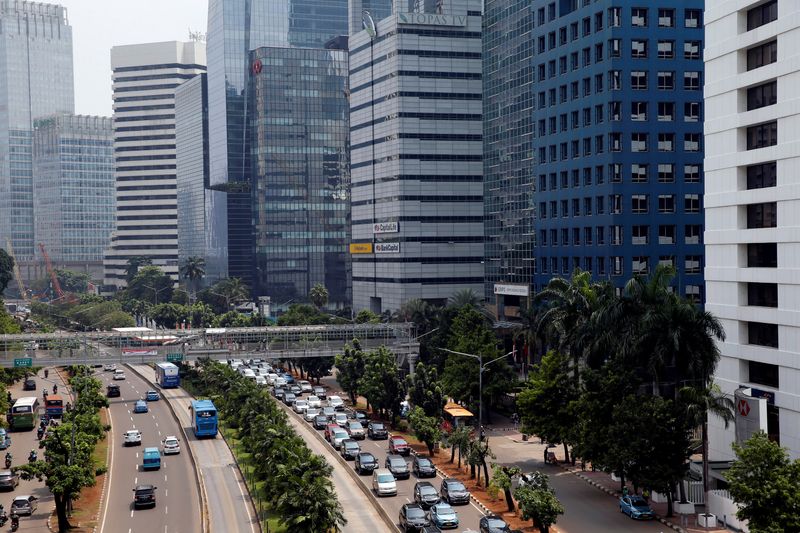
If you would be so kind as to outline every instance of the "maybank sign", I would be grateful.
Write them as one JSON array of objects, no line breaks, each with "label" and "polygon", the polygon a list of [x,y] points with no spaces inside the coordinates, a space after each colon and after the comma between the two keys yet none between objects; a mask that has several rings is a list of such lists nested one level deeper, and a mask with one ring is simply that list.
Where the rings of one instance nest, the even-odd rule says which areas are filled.
[{"label": "maybank sign", "polygon": [[467,26],[467,15],[446,15],[430,13],[398,13],[398,23],[403,24],[426,25],[453,26]]}]

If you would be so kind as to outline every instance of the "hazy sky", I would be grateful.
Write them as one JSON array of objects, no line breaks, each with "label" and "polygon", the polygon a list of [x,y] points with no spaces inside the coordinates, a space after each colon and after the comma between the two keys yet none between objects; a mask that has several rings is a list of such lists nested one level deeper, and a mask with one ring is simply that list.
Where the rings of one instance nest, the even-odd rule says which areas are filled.
[{"label": "hazy sky", "polygon": [[48,3],[56,3],[67,7],[69,21],[73,30],[73,55],[75,78],[76,113],[111,116],[111,88],[110,49],[116,45],[174,40],[187,41],[189,30],[206,32],[207,0],[42,0]]}]

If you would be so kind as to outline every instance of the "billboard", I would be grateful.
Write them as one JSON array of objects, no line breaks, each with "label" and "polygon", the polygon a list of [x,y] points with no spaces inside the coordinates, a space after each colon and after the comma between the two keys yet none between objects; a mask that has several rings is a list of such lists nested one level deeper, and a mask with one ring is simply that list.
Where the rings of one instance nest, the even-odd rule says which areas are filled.
[{"label": "billboard", "polygon": [[517,296],[528,297],[530,294],[530,285],[502,284],[494,284],[494,294],[499,295],[504,295]]},{"label": "billboard", "polygon": [[759,431],[767,432],[767,398],[752,397],[750,388],[741,388],[736,390],[734,395],[735,409],[735,422],[736,442],[740,444],[746,441],[755,433]]},{"label": "billboard", "polygon": [[349,249],[351,254],[367,254],[372,253],[372,243],[350,243]]},{"label": "billboard", "polygon": [[373,224],[373,233],[377,234],[386,233],[395,233],[399,232],[399,222],[380,222]]},{"label": "billboard", "polygon": [[400,242],[388,242],[386,243],[375,243],[375,254],[388,253],[400,253]]}]

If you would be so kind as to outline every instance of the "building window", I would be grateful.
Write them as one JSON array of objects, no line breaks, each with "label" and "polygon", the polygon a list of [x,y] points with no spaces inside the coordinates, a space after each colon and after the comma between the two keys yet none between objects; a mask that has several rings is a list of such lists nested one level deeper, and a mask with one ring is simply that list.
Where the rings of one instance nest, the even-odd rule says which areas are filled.
[{"label": "building window", "polygon": [[[778,389],[779,388],[779,366],[770,364],[753,361],[748,361],[748,382],[767,386]],[[755,336],[762,340],[763,333],[771,332],[772,328],[768,326],[775,326],[775,333],[777,333],[777,325],[771,324],[749,323],[748,324],[767,326],[761,334],[757,331]],[[749,335],[750,344],[764,345],[777,348],[777,335],[775,335],[775,343],[764,344],[760,342],[752,342]],[[749,331],[753,328],[748,327]]]},{"label": "building window", "polygon": [[631,88],[635,90],[647,90],[647,71],[631,71]]},{"label": "building window", "polygon": [[617,70],[613,70],[609,72],[609,84],[610,90],[621,90],[621,71]]},{"label": "building window", "polygon": [[684,152],[700,152],[700,138],[701,134],[697,133],[685,133],[684,136]]},{"label": "building window", "polygon": [[[591,273],[593,270],[593,259],[594,258],[586,256],[588,257],[584,257],[584,266],[583,270]],[[592,243],[587,243],[590,244]]]},{"label": "building window", "polygon": [[701,287],[698,285],[686,285],[685,292],[685,296],[690,302],[698,304],[702,301]]},{"label": "building window", "polygon": [[[558,231],[555,229],[551,229],[550,232],[551,242],[553,246],[558,246],[559,242],[558,237]],[[554,267],[554,270],[557,270],[557,267]]]},{"label": "building window", "polygon": [[617,246],[623,244],[623,227],[619,225],[610,226],[611,241],[611,245]]},{"label": "building window", "polygon": [[670,133],[658,133],[658,151],[663,152],[670,152],[674,151],[674,134]]},{"label": "building window", "polygon": [[621,142],[622,140],[621,133],[615,132],[610,134],[610,150],[613,152],[622,152],[622,147]]},{"label": "building window", "polygon": [[754,344],[758,346],[766,346],[770,348],[778,348],[778,324],[766,324],[762,322],[747,322],[747,340],[748,344]]},{"label": "building window", "polygon": [[622,168],[621,164],[617,163],[613,163],[609,165],[610,181],[616,183],[622,182]]},{"label": "building window", "polygon": [[659,244],[667,245],[671,245],[676,243],[676,227],[673,225],[659,225]]},{"label": "building window", "polygon": [[700,114],[701,102],[684,102],[684,122],[698,122],[700,118]]},{"label": "building window", "polygon": [[632,133],[631,138],[631,152],[644,152],[648,151],[648,133]]},{"label": "building window", "polygon": [[674,102],[658,102],[658,116],[657,120],[660,122],[670,122],[674,120],[675,108]]},{"label": "building window", "polygon": [[756,46],[747,50],[747,70],[749,71],[777,61],[777,39],[769,42]]},{"label": "building window", "polygon": [[646,214],[648,211],[648,199],[647,195],[632,195],[631,197],[632,213],[637,214]]},{"label": "building window", "polygon": [[747,243],[747,268],[777,268],[777,243]]},{"label": "building window", "polygon": [[659,71],[657,76],[658,82],[658,90],[670,90],[674,89],[674,72],[670,71]]},{"label": "building window", "polygon": [[684,213],[689,214],[695,214],[700,212],[700,198],[698,194],[685,194],[684,197]]},{"label": "building window", "polygon": [[777,0],[772,0],[763,4],[762,4],[747,11],[747,30],[749,31],[761,26],[769,23],[777,19],[778,13],[778,4]]},{"label": "building window", "polygon": [[603,20],[603,16],[602,12],[599,12],[595,14],[594,27],[594,31],[597,32],[602,31],[604,26]]},{"label": "building window", "polygon": [[636,225],[632,227],[632,245],[647,245],[649,238],[649,226],[645,225]]},{"label": "building window", "polygon": [[587,216],[591,216],[593,211],[592,206],[592,198],[590,197],[585,197],[584,200],[584,215]]},{"label": "building window", "polygon": [[674,164],[668,163],[659,163],[658,166],[658,183],[670,183],[674,182]]},{"label": "building window", "polygon": [[615,101],[609,102],[609,115],[610,121],[615,122],[621,120],[621,102]]},{"label": "building window", "polygon": [[645,256],[632,257],[632,273],[635,275],[644,275],[649,273],[648,260],[649,258]]},{"label": "building window", "polygon": [[586,17],[582,19],[583,32],[583,36],[588,36],[591,32],[591,21],[590,17]]},{"label": "building window", "polygon": [[771,187],[775,187],[777,180],[776,162],[775,161],[753,165],[747,167],[747,190]]},{"label": "building window", "polygon": [[631,181],[635,183],[643,183],[648,181],[648,170],[649,166],[646,164],[633,163],[631,166]]},{"label": "building window", "polygon": [[674,23],[675,13],[674,9],[665,9],[663,8],[658,10],[658,26],[664,28],[669,28],[674,27]]},{"label": "building window", "polygon": [[658,50],[657,57],[660,59],[672,59],[674,56],[674,41],[668,40],[658,40]]},{"label": "building window", "polygon": [[624,272],[624,266],[623,264],[624,258],[619,256],[610,257],[611,261],[611,274],[615,276],[621,276]]},{"label": "building window", "polygon": [[693,9],[687,9],[685,12],[685,24],[684,24],[686,28],[700,28],[702,24],[701,23],[701,11]]},{"label": "building window", "polygon": [[700,59],[701,49],[701,41],[684,41],[684,58],[689,60],[696,59]]},{"label": "building window", "polygon": [[635,27],[647,27],[648,24],[647,21],[648,10],[645,8],[631,8],[631,25]]},{"label": "building window", "polygon": [[598,63],[604,60],[604,47],[603,43],[599,43],[595,45],[595,63]]},{"label": "building window", "polygon": [[596,196],[595,199],[596,212],[599,215],[605,214],[604,203],[605,198],[602,196]]},{"label": "building window", "polygon": [[670,214],[675,212],[675,199],[674,195],[658,195],[658,212],[661,214]]},{"label": "building window", "polygon": [[579,246],[581,245],[581,241],[580,228],[573,228],[573,245],[575,246]]},{"label": "building window", "polygon": [[597,226],[596,229],[597,244],[600,245],[604,245],[605,243],[605,228],[602,226]]},{"label": "building window", "polygon": [[700,90],[700,72],[694,71],[684,72],[684,90],[689,90],[693,91]]},{"label": "building window", "polygon": [[632,39],[631,42],[631,57],[635,59],[642,58],[647,58],[647,40],[643,39]]},{"label": "building window", "polygon": [[777,283],[757,283],[751,282],[747,284],[747,305],[750,306],[778,308],[778,287]]},{"label": "building window", "polygon": [[777,84],[776,79],[772,81],[747,89],[747,111],[777,104]]},{"label": "building window", "polygon": [[564,246],[568,246],[570,244],[569,235],[569,229],[567,228],[562,228],[561,231],[561,235],[562,243],[560,243]]},{"label": "building window", "polygon": [[659,264],[662,265],[670,267],[675,268],[675,257],[673,256],[668,255],[666,256],[659,256]]},{"label": "building window", "polygon": [[759,149],[765,147],[777,145],[777,121],[770,122],[753,126],[747,128],[746,132],[747,138],[747,150]]},{"label": "building window", "polygon": [[684,272],[687,274],[697,274],[701,272],[701,256],[697,255],[686,255],[684,262]]},{"label": "building window", "polygon": [[608,27],[617,27],[621,26],[621,7],[612,7],[608,9]]},{"label": "building window", "polygon": [[631,121],[647,121],[647,116],[648,102],[631,102]]},{"label": "building window", "polygon": [[622,196],[618,194],[609,195],[610,211],[611,214],[622,214]]},{"label": "building window", "polygon": [[750,204],[746,206],[747,214],[747,229],[770,228],[777,227],[777,202],[768,202],[766,203]]},{"label": "building window", "polygon": [[684,164],[684,183],[699,183],[701,180],[701,165],[697,164]]},{"label": "building window", "polygon": [[700,225],[686,225],[684,229],[684,236],[685,234],[684,242],[688,245],[701,243],[701,234],[702,234]]}]

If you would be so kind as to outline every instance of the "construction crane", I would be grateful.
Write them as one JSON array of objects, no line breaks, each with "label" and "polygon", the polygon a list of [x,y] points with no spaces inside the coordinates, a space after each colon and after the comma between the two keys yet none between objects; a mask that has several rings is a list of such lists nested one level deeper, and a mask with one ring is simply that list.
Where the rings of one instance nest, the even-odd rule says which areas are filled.
[{"label": "construction crane", "polygon": [[13,250],[11,239],[7,239],[6,242],[7,246],[7,250],[14,263],[13,269],[13,273],[18,286],[21,298],[29,303],[30,299],[23,281],[19,265]]},{"label": "construction crane", "polygon": [[65,293],[63,291],[46,249],[43,243],[39,243],[38,245],[43,255],[48,273],[49,273],[53,289],[57,300],[65,299],[66,301],[70,301],[74,300],[74,295]]}]

